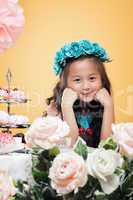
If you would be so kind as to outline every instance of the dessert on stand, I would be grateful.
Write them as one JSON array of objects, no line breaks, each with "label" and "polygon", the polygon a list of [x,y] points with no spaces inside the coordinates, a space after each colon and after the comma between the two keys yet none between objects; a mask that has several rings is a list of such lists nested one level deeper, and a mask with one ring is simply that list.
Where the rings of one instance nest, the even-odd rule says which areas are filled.
[{"label": "dessert on stand", "polygon": [[24,140],[24,134],[22,133],[17,134],[13,134],[13,129],[25,129],[29,127],[30,126],[28,117],[23,115],[12,114],[11,112],[11,108],[12,104],[17,104],[26,103],[30,100],[28,99],[27,99],[23,91],[16,89],[18,88],[12,89],[11,88],[12,73],[11,72],[8,68],[8,71],[6,75],[6,79],[8,84],[8,88],[0,88],[0,104],[6,104],[7,108],[7,110],[5,111],[0,109],[0,171],[3,171],[3,169],[9,173],[9,175],[11,175],[14,180],[27,180],[29,176],[31,168],[31,155],[29,151],[25,148]]},{"label": "dessert on stand", "polygon": [[[13,104],[17,104],[26,103],[30,100],[28,99],[27,99],[24,93],[24,91],[22,91],[16,88],[12,89],[11,86],[12,74],[10,70],[8,68],[8,71],[6,75],[6,78],[8,86],[5,90],[5,88],[0,88],[0,104],[6,104],[7,106],[7,111],[0,110],[0,128],[3,130],[5,129],[6,131],[6,132],[11,133],[10,129],[15,128],[27,128],[30,126],[28,117],[23,115],[11,114],[11,105]],[[5,131],[1,131],[4,132],[5,132]]]}]

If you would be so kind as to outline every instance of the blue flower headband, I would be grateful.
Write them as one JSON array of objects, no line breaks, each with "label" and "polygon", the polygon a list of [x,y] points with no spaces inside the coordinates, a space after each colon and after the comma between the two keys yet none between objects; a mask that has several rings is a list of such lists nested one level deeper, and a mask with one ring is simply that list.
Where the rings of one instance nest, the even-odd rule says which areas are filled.
[{"label": "blue flower headband", "polygon": [[93,43],[87,40],[79,40],[81,41],[76,41],[69,44],[64,45],[56,54],[55,58],[54,59],[54,67],[53,65],[54,72],[56,75],[61,74],[62,71],[66,64],[66,59],[71,58],[77,58],[83,55],[93,55],[97,57],[103,62],[109,62],[110,60],[104,48],[103,48],[97,43]]}]

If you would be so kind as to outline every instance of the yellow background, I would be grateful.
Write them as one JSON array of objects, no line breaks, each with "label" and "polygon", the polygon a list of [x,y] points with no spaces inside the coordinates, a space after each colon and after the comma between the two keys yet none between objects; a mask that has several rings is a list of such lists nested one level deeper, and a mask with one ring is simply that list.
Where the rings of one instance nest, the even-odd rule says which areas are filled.
[{"label": "yellow background", "polygon": [[[12,113],[23,114],[28,116],[31,121],[42,114],[46,107],[45,98],[52,94],[52,89],[58,79],[54,74],[52,70],[52,64],[55,53],[61,46],[70,41],[82,39],[87,39],[98,42],[107,49],[113,63],[106,64],[106,68],[112,83],[115,108],[116,122],[125,122],[133,121],[133,58],[133,8],[133,1],[131,0],[86,0],[72,0],[74,1],[66,0],[54,0],[50,1],[46,0],[20,0],[20,4],[24,9],[24,13],[26,18],[26,22],[24,30],[14,46],[0,55],[0,86],[7,87],[5,76],[8,68],[10,68],[13,74],[12,87],[16,87],[25,91],[27,95],[32,101],[26,104],[20,105],[12,105]],[[6,109],[5,105],[0,105],[0,110]]]}]

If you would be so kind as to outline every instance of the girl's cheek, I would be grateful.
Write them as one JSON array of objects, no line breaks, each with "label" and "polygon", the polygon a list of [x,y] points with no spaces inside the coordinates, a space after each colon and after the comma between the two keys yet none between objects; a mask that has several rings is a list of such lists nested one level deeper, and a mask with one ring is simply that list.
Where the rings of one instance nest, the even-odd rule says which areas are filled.
[{"label": "girl's cheek", "polygon": [[69,85],[69,89],[70,88],[76,92],[80,91],[78,90],[80,89],[76,86],[72,84],[73,85]]},{"label": "girl's cheek", "polygon": [[80,89],[79,85],[75,84],[72,85],[72,86],[74,90],[78,91]]},{"label": "girl's cheek", "polygon": [[95,83],[94,86],[97,90],[101,89],[102,87],[102,83],[99,81]]}]

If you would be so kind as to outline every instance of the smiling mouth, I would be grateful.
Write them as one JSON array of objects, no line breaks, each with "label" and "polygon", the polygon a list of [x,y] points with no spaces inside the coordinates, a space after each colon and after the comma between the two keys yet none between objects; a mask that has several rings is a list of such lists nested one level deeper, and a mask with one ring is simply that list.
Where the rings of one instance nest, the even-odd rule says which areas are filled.
[{"label": "smiling mouth", "polygon": [[81,93],[82,97],[80,98],[92,98],[93,97],[92,93],[89,93],[85,94]]},{"label": "smiling mouth", "polygon": [[86,97],[90,95],[86,94],[82,94],[82,96],[85,96]]},{"label": "smiling mouth", "polygon": [[81,93],[81,95],[85,96],[89,96],[95,94],[93,90],[92,92],[86,93]]},{"label": "smiling mouth", "polygon": [[81,95],[86,96],[90,95],[92,93],[87,93],[85,94],[81,93]]}]

